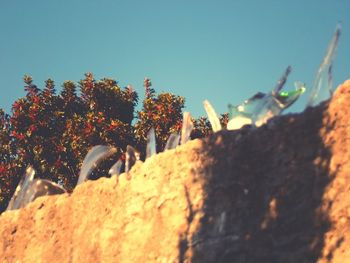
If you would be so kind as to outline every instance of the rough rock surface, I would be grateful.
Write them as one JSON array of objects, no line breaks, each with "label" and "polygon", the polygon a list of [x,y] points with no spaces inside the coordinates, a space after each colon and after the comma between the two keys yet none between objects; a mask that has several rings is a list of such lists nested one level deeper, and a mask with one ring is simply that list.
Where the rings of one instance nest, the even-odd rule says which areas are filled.
[{"label": "rough rock surface", "polygon": [[40,198],[24,209],[2,213],[0,217],[0,262],[285,262],[350,262],[350,91],[350,80],[338,88],[332,100],[317,107],[307,109],[304,113],[278,117],[258,129],[243,128],[239,131],[222,131],[204,140],[194,140],[176,149],[155,156],[142,163],[137,163],[129,174],[87,182],[76,188],[73,193]]}]

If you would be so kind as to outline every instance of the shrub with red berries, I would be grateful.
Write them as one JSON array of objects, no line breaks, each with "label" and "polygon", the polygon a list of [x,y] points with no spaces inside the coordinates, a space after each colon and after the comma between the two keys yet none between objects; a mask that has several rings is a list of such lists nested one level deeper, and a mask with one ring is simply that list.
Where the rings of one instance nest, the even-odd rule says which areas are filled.
[{"label": "shrub with red berries", "polygon": [[[85,78],[76,85],[73,81],[64,81],[61,91],[57,95],[54,81],[49,79],[45,82],[45,86],[42,90],[37,87],[30,76],[24,76],[26,96],[15,101],[12,107],[12,114],[8,115],[0,108],[0,212],[4,210],[27,166],[31,165],[36,171],[36,177],[48,179],[60,184],[70,192],[75,187],[79,174],[80,168],[84,158],[91,147],[97,145],[110,145],[117,148],[117,152],[97,167],[91,177],[97,178],[108,175],[108,170],[119,158],[125,159],[124,153],[127,145],[131,145],[141,153],[141,158],[144,157],[147,139],[147,134],[152,127],[155,129],[158,152],[162,151],[170,134],[180,132],[182,125],[182,111],[184,107],[185,98],[168,93],[156,94],[155,90],[151,88],[151,81],[147,77],[144,81],[145,95],[142,109],[135,115],[135,110],[138,100],[138,96],[131,86],[122,89],[115,80],[105,78],[96,81],[91,73],[86,73]],[[207,135],[211,132],[209,123],[204,117],[194,121],[195,127],[191,138],[200,138]],[[228,123],[226,119],[222,117],[220,121]]]},{"label": "shrub with red berries", "polygon": [[156,95],[155,91],[151,87],[151,82],[147,77],[144,82],[145,93],[145,97],[142,110],[138,112],[138,120],[135,125],[135,138],[137,142],[137,147],[141,152],[141,157],[143,157],[142,153],[144,153],[146,145],[148,132],[153,127],[155,131],[156,138],[157,152],[163,151],[167,140],[171,133],[179,133],[182,125],[182,110],[184,107],[185,98],[169,93],[163,93]]}]

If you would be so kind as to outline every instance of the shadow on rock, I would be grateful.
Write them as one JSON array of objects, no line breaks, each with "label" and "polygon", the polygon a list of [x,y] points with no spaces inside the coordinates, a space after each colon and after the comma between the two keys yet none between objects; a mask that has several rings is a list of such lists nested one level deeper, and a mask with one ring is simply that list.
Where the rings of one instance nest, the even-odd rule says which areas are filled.
[{"label": "shadow on rock", "polygon": [[[287,115],[273,120],[259,129],[245,128],[235,132],[222,131],[207,139],[203,154],[213,158],[206,166],[206,195],[204,209],[204,216],[201,221],[201,227],[188,241],[187,254],[191,255],[191,261],[198,262],[315,262],[319,257],[324,245],[324,234],[331,227],[327,213],[331,203],[324,202],[323,197],[325,189],[334,176],[330,172],[329,167],[331,156],[320,133],[321,128],[331,130],[332,124],[326,122],[323,116],[328,106],[325,102],[320,107],[307,109],[303,114]],[[182,248],[180,262],[186,258]]]}]

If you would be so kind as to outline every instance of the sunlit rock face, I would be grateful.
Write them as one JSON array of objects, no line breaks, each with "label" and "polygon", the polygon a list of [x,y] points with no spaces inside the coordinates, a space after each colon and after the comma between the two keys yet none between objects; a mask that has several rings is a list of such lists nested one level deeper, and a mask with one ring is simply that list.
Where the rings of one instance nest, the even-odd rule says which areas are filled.
[{"label": "sunlit rock face", "polygon": [[347,104],[350,99],[350,80],[338,88],[331,101],[325,102],[300,114],[286,115],[275,118],[272,124],[253,129],[245,127],[236,131],[220,131],[205,139],[190,141],[173,149],[152,156],[143,163],[137,161],[127,173],[81,184],[72,193],[38,198],[23,209],[4,212],[0,217],[0,257],[3,262],[337,262],[350,262],[350,213],[350,144],[350,109]]}]

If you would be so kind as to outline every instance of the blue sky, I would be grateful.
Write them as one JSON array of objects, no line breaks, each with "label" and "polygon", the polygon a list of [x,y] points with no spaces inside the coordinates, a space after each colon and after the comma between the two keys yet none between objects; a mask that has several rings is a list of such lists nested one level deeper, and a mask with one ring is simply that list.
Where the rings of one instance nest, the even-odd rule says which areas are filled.
[{"label": "blue sky", "polygon": [[[350,77],[350,0],[310,0],[306,1],[296,0],[220,0],[216,1],[196,0],[150,0],[146,1],[136,0],[99,0],[62,0],[58,1],[36,0],[0,1],[0,30],[1,34],[0,49],[0,107],[9,112],[13,101],[24,95],[22,78],[24,74],[32,75],[36,84],[41,88],[47,78],[54,78],[58,91],[64,80],[78,81],[83,78],[85,72],[93,72],[97,79],[107,77],[118,80],[121,86],[133,85],[143,99],[143,80],[145,76],[152,78],[153,88],[160,92],[170,92],[186,97],[186,109],[197,117],[205,114],[202,104],[203,99],[208,99],[219,114],[227,111],[227,103],[237,104],[259,91],[268,91],[274,87],[280,76],[288,65],[292,65],[293,69],[287,84],[288,88],[293,88],[293,82],[297,80],[304,82],[310,87],[338,21],[342,21],[342,35],[334,66],[334,83],[337,85]],[[298,112],[303,109],[307,94],[291,109]]]}]

